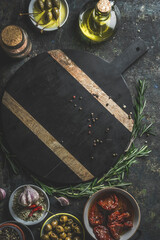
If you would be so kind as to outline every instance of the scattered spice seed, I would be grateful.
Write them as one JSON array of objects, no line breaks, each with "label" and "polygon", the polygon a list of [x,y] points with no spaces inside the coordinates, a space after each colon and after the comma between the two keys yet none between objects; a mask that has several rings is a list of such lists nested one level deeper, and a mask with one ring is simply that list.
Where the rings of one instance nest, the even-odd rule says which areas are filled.
[{"label": "scattered spice seed", "polygon": [[72,102],[72,99],[70,99],[69,102]]},{"label": "scattered spice seed", "polygon": [[93,160],[94,158],[92,155],[91,159]]},{"label": "scattered spice seed", "polygon": [[103,143],[102,139],[101,141],[100,139],[100,143]]},{"label": "scattered spice seed", "polygon": [[95,143],[96,143],[96,140],[92,141]]},{"label": "scattered spice seed", "polygon": [[96,141],[98,144],[100,142],[98,138]]},{"label": "scattered spice seed", "polygon": [[71,97],[74,99],[77,97],[75,96]]},{"label": "scattered spice seed", "polygon": [[105,132],[108,132],[109,130],[109,128],[107,128]]},{"label": "scattered spice seed", "polygon": [[118,154],[117,153],[113,153],[113,155],[115,158]]},{"label": "scattered spice seed", "polygon": [[96,122],[98,119],[99,118],[95,118]]},{"label": "scattered spice seed", "polygon": [[89,136],[91,133],[91,131],[88,131]]},{"label": "scattered spice seed", "polygon": [[82,107],[79,107],[80,112],[82,109]]},{"label": "scattered spice seed", "polygon": [[96,146],[96,143],[94,143],[93,146]]},{"label": "scattered spice seed", "polygon": [[89,123],[88,127],[91,128],[91,125]]},{"label": "scattered spice seed", "polygon": [[87,120],[90,121],[90,119]]},{"label": "scattered spice seed", "polygon": [[126,107],[126,105],[124,103],[123,106],[124,110]]},{"label": "scattered spice seed", "polygon": [[132,112],[129,113],[132,115]]},{"label": "scattered spice seed", "polygon": [[75,105],[74,103],[74,107],[77,107],[76,103]]},{"label": "scattered spice seed", "polygon": [[95,120],[96,119],[92,118],[92,122],[95,122]]},{"label": "scattered spice seed", "polygon": [[93,94],[94,97],[98,98],[99,97],[98,94]]},{"label": "scattered spice seed", "polygon": [[79,99],[82,100],[82,97],[80,95]]},{"label": "scattered spice seed", "polygon": [[92,118],[94,115],[94,113],[91,113]]}]

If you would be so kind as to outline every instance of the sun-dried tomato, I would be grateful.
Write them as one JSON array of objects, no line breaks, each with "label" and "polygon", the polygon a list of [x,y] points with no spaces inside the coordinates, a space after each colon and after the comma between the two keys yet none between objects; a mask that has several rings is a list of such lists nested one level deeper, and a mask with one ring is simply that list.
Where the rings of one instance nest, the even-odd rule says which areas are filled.
[{"label": "sun-dried tomato", "polygon": [[93,231],[95,235],[98,240],[113,240],[113,239],[110,234],[108,229],[104,226],[100,225],[96,226],[95,226],[93,230]]},{"label": "sun-dried tomato", "polygon": [[89,212],[89,221],[92,226],[94,226],[103,224],[104,220],[104,216],[100,210],[98,205],[96,204],[98,203],[94,203],[91,208]]},{"label": "sun-dried tomato", "polygon": [[115,209],[118,205],[118,199],[116,195],[114,194],[113,194],[109,196],[105,196],[98,201],[98,204],[104,209],[109,211]]}]

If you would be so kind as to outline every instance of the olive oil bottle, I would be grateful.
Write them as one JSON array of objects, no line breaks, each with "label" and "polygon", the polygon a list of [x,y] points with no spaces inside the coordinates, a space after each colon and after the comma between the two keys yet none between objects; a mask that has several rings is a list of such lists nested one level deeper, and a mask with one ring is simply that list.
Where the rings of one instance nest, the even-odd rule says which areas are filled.
[{"label": "olive oil bottle", "polygon": [[101,0],[97,1],[93,1],[86,4],[82,9],[79,16],[79,26],[82,33],[85,37],[93,42],[100,42],[104,41],[113,35],[113,34],[117,28],[120,20],[120,13],[118,7],[112,2],[108,0]]}]

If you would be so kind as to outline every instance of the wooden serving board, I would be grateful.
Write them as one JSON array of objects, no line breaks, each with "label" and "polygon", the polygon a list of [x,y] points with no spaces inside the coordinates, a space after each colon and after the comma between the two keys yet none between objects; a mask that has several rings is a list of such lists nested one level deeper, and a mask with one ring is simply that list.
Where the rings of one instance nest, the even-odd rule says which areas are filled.
[{"label": "wooden serving board", "polygon": [[132,116],[133,110],[132,102],[129,90],[121,74],[127,68],[138,58],[145,53],[147,49],[143,41],[139,40],[129,47],[122,55],[117,58],[110,64],[98,57],[86,52],[74,50],[54,50],[41,54],[25,63],[15,74],[9,82],[5,90],[2,101],[1,110],[1,119],[5,138],[10,148],[11,152],[15,154],[20,164],[34,174],[49,182],[64,185],[72,183],[72,184],[90,180],[102,174],[110,169],[116,162],[119,157],[125,150],[130,140],[133,124]]}]

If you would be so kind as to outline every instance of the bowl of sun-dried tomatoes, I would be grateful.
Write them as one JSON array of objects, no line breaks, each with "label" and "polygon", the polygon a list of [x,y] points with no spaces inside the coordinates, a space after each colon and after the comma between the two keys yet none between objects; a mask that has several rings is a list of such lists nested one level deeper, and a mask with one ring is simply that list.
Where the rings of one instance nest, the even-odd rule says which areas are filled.
[{"label": "bowl of sun-dried tomatoes", "polygon": [[137,202],[131,194],[126,191],[119,188],[106,188],[93,194],[88,200],[85,206],[83,216],[84,224],[86,229],[91,236],[96,240],[128,240],[134,235],[138,228],[140,223],[141,215],[139,206]]}]

